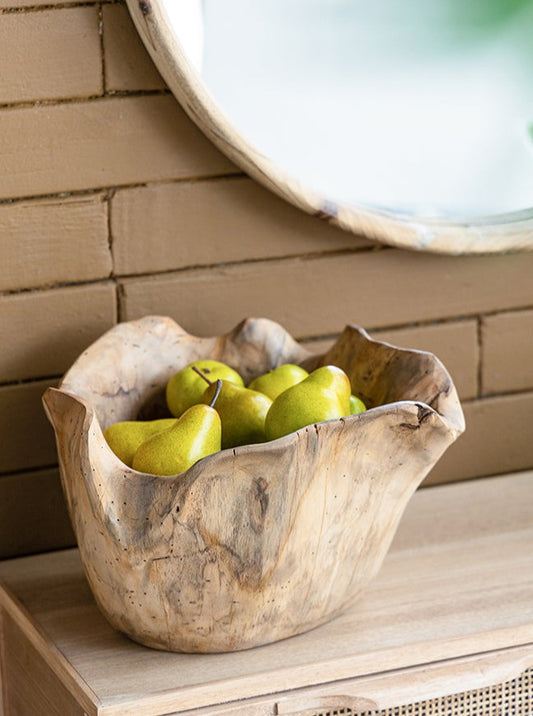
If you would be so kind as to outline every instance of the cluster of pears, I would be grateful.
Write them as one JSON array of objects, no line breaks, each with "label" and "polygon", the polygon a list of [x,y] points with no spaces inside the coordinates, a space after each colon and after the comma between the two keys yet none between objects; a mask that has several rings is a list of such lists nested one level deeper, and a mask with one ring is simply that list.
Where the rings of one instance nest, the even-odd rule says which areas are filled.
[{"label": "cluster of pears", "polygon": [[341,368],[331,365],[323,366],[310,373],[296,364],[281,365],[254,379],[246,387],[240,374],[229,366],[216,360],[205,359],[192,362],[173,376],[166,385],[166,402],[172,417],[146,421],[122,421],[109,426],[103,434],[112,450],[127,465],[141,472],[159,475],[174,475],[185,471],[201,458],[223,449],[276,439],[311,424],[365,411],[365,404],[351,392],[350,380]]}]

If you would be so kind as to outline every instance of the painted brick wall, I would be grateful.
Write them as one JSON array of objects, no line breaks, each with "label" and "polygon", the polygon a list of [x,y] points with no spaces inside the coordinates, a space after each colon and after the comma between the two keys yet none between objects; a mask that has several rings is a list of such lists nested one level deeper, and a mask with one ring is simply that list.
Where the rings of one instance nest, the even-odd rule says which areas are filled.
[{"label": "painted brick wall", "polygon": [[56,382],[80,352],[114,323],[150,313],[168,314],[198,336],[228,331],[244,316],[267,316],[321,351],[349,321],[363,325],[374,335],[402,345],[435,351],[451,372],[463,401],[468,429],[432,472],[426,484],[472,478],[533,467],[533,254],[477,257],[441,257],[376,246],[299,212],[247,178],[202,136],[172,97],[142,47],[122,2],[56,2],[52,0],[0,0],[0,283],[0,438],[0,558],[67,546],[74,543],[59,485],[53,436],[40,404],[43,390]]}]

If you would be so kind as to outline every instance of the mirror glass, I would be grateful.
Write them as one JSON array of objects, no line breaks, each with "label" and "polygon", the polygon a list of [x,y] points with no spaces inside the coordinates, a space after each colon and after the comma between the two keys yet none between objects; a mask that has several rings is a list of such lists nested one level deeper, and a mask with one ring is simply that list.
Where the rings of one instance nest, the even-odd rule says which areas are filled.
[{"label": "mirror glass", "polygon": [[[155,0],[144,2],[143,21],[152,15],[169,30],[206,94],[251,148],[311,192],[323,198],[322,206],[375,212],[398,222],[423,221],[434,227],[456,227],[477,226],[476,235],[482,237],[485,223],[503,236],[506,230],[533,240],[533,0],[375,0],[271,0],[261,3],[248,0]],[[161,70],[170,86],[168,63]],[[151,29],[152,57],[158,62]]]}]

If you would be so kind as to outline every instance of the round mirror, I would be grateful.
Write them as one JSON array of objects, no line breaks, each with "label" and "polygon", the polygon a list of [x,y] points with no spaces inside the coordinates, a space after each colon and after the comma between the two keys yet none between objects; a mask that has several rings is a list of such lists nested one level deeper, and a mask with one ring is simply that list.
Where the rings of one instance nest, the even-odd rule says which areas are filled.
[{"label": "round mirror", "polygon": [[134,22],[157,67],[182,106],[210,139],[249,175],[304,210],[358,234],[392,245],[445,253],[485,253],[533,249],[533,0],[381,0],[373,4],[362,0],[270,0],[266,3],[236,0],[127,0]]}]

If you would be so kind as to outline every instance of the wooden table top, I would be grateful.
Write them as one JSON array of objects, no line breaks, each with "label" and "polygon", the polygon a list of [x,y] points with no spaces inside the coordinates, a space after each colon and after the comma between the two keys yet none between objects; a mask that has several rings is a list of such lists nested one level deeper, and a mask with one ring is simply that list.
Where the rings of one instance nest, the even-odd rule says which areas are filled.
[{"label": "wooden table top", "polygon": [[270,645],[231,654],[196,655],[164,653],[139,646],[112,629],[98,611],[83,574],[78,552],[74,549],[0,562],[0,605],[25,631],[30,630],[35,647],[48,650],[48,659],[63,679],[85,693],[87,702],[93,699],[106,706],[105,713],[158,713],[155,708],[173,710],[206,707],[224,701],[258,697],[387,672],[513,649],[528,645],[533,667],[533,471],[421,489],[412,498],[382,569],[368,590],[348,612],[313,631]]}]

